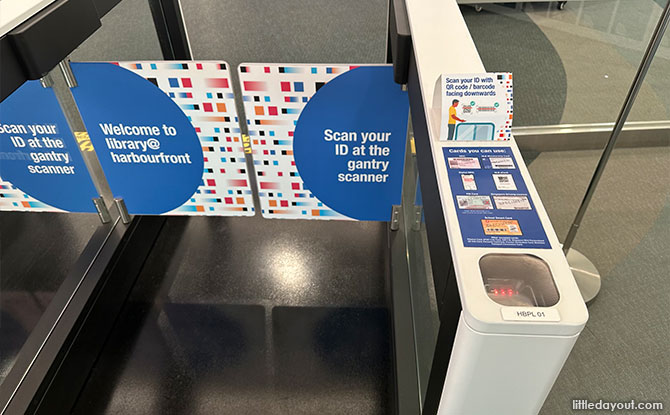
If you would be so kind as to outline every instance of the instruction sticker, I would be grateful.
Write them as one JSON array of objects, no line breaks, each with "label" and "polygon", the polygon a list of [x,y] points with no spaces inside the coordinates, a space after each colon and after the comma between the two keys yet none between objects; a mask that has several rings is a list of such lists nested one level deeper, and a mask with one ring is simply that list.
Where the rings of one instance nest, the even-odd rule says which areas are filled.
[{"label": "instruction sticker", "polygon": [[435,93],[433,106],[441,113],[440,134],[440,141],[490,141],[509,140],[511,136],[511,130],[513,118],[513,88],[512,73],[492,73],[442,74],[438,80],[439,93]]},{"label": "instruction sticker", "polygon": [[452,196],[456,211],[464,247],[528,248],[547,249],[552,248],[518,165],[519,161],[510,147],[454,147],[448,146],[443,149]]},{"label": "instruction sticker", "polygon": [[485,235],[522,235],[521,229],[517,220],[488,220],[485,219],[481,220]]}]

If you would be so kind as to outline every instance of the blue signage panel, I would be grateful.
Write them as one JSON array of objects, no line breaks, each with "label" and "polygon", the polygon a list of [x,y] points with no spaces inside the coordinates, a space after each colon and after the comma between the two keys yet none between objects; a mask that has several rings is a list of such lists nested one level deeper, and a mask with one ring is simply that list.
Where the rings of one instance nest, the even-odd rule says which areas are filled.
[{"label": "blue signage panel", "polygon": [[448,172],[449,180],[463,241],[465,247],[532,248],[551,249],[546,235],[511,148],[507,147],[444,147],[443,151]]},{"label": "blue signage panel", "polygon": [[184,112],[162,91],[150,82],[132,72],[109,63],[72,63],[72,68],[79,85],[72,90],[104,172],[114,196],[123,198],[130,214],[162,214],[183,205],[196,191],[202,181],[204,160],[201,146],[194,128]]},{"label": "blue signage panel", "polygon": [[[52,89],[42,87],[39,81],[28,81],[0,104],[0,176],[26,194],[43,203],[69,212],[96,212],[92,200],[97,194],[77,145]],[[26,208],[44,206],[32,206],[29,201],[16,201]]]},{"label": "blue signage panel", "polygon": [[407,95],[393,80],[393,70],[391,66],[371,66],[356,68],[340,75],[321,87],[303,109],[296,126],[293,144],[296,166],[306,188],[330,208],[351,218],[362,220],[386,221],[390,219],[392,205],[400,203],[409,106]]}]

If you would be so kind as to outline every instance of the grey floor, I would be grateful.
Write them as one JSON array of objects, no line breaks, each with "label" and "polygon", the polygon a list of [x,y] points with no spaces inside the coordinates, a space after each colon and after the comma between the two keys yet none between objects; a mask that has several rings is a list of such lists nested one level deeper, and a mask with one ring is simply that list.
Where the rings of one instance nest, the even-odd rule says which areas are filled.
[{"label": "grey floor", "polygon": [[[589,307],[590,319],[545,404],[542,415],[570,414],[571,399],[657,401],[670,402],[670,320],[667,316],[670,305],[670,149],[666,148],[615,149],[574,246],[592,260],[602,274],[602,291]],[[599,151],[543,152],[528,167],[559,236],[565,235],[599,156]]]},{"label": "grey floor", "polygon": [[180,217],[168,218],[84,388],[73,413],[80,414],[338,414],[389,414],[391,363],[389,317],[385,304],[384,275],[386,260],[386,225],[382,223],[267,220],[256,218]]},{"label": "grey floor", "polygon": [[[603,275],[603,291],[590,308],[591,318],[542,410],[543,415],[569,414],[572,398],[623,400],[661,400],[670,406],[670,319],[666,318],[670,309],[670,153],[667,148],[620,149],[615,152],[574,246],[591,258]],[[515,72],[515,125],[532,125],[613,121],[641,55],[652,18],[660,13],[659,3],[651,0],[585,1],[570,1],[563,12],[554,11],[555,4],[526,5],[525,10],[513,5],[491,5],[478,15],[469,7],[461,7],[487,69]],[[301,1],[183,0],[183,7],[196,59],[223,59],[234,65],[244,61],[314,62],[382,62],[384,54],[385,1]],[[551,152],[533,155],[530,170],[559,236],[565,234],[597,160],[597,151],[572,152]],[[106,18],[104,27],[73,56],[77,59],[108,60],[159,59],[160,53],[144,0],[125,0]],[[667,120],[670,116],[670,64],[667,37],[631,116],[635,120]],[[299,266],[299,259],[285,261],[288,268]]]}]

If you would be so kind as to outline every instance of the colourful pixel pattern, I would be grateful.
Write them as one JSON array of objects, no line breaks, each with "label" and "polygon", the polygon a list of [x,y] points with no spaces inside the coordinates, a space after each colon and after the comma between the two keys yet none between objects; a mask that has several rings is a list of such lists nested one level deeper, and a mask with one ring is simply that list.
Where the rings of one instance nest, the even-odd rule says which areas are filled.
[{"label": "colourful pixel pattern", "polygon": [[189,201],[166,215],[254,216],[253,198],[247,168],[228,64],[222,61],[160,61],[152,62],[142,61],[140,62],[113,62],[134,72],[148,80],[169,95],[187,116],[193,125],[201,142],[204,156],[203,182]]},{"label": "colourful pixel pattern", "polygon": [[497,73],[496,75],[498,83],[502,85],[505,89],[506,95],[507,111],[508,115],[506,119],[505,124],[497,133],[495,140],[510,140],[512,134],[513,110],[513,90],[512,73]]},{"label": "colourful pixel pattern", "polygon": [[352,65],[269,64],[250,63],[242,64],[238,68],[244,105],[252,148],[262,215],[267,218],[308,219],[349,219],[326,206],[305,189],[296,167],[293,155],[293,133],[301,111],[312,96],[320,87],[340,74],[358,66]]},{"label": "colourful pixel pattern", "polygon": [[0,211],[18,211],[41,212],[64,212],[64,211],[41,202],[24,193],[9,182],[5,181],[0,177]]}]

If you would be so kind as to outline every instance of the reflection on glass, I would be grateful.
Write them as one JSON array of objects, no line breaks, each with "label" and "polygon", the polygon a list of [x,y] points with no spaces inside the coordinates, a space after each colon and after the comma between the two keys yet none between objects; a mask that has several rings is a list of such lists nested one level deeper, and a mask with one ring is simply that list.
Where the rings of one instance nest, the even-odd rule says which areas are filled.
[{"label": "reflection on glass", "polygon": [[[81,254],[84,248],[100,224],[97,214],[87,214],[12,212],[0,211],[0,383],[4,381],[13,366],[27,339],[32,335],[46,336],[46,333],[33,333],[40,320],[50,321],[56,317],[45,312]],[[101,27],[72,54],[73,60],[103,60],[116,61],[126,59],[161,59],[161,53],[148,4],[142,0],[123,0],[103,18]],[[3,182],[0,186],[0,197],[13,201],[2,194],[14,191],[10,184]]]},{"label": "reflection on glass", "polygon": [[420,401],[424,401],[440,323],[438,313],[433,279],[428,247],[425,218],[423,214],[423,204],[420,187],[415,149],[412,136],[410,123],[410,131],[405,162],[402,198],[402,210],[404,217],[404,229],[399,230],[405,234],[412,306],[415,345],[417,356],[417,361]]},{"label": "reflection on glass", "polygon": [[51,302],[56,292],[100,222],[96,214],[35,213],[29,212],[0,212],[0,382],[2,382],[11,369],[20,350]]},{"label": "reflection on glass", "polygon": [[[527,2],[486,4],[478,14],[473,7],[464,5],[461,9],[485,66],[490,71],[509,71],[514,73],[515,126],[601,123],[615,120],[662,10],[665,0],[570,0],[562,11],[558,9],[555,2]],[[670,43],[666,38],[656,55],[656,61],[638,98],[638,104],[629,117],[630,121],[654,121],[667,119],[670,112],[670,96],[664,92],[670,85]]]}]

